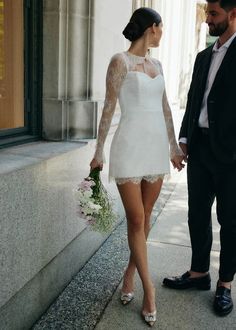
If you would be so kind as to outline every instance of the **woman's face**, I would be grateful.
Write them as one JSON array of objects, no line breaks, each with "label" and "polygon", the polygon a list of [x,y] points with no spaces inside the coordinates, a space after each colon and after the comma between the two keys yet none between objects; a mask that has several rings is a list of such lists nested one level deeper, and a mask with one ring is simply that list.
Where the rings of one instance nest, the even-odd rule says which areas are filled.
[{"label": "woman's face", "polygon": [[153,25],[152,38],[150,46],[153,47],[158,47],[160,42],[161,36],[162,38],[162,32],[163,24],[162,22],[157,26],[158,25]]}]

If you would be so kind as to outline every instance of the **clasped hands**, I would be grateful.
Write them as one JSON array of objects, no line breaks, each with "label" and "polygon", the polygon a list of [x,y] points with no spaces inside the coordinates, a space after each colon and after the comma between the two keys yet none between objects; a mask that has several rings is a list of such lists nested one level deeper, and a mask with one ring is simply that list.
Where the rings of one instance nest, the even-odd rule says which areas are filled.
[{"label": "clasped hands", "polygon": [[187,160],[187,145],[183,143],[179,143],[179,146],[183,154],[181,155],[175,155],[171,158],[171,162],[174,168],[175,168],[179,171],[180,171],[185,167],[185,163],[184,165],[183,160],[186,164]]}]

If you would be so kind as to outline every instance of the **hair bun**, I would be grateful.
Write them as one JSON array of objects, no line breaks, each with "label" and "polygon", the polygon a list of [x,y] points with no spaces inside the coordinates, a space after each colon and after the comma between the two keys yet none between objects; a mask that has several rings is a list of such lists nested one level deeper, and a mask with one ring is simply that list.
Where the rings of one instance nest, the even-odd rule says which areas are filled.
[{"label": "hair bun", "polygon": [[125,28],[123,32],[123,36],[124,35],[126,39],[130,40],[131,42],[136,40],[140,37],[141,37],[143,33],[139,26],[136,22],[129,22]]}]

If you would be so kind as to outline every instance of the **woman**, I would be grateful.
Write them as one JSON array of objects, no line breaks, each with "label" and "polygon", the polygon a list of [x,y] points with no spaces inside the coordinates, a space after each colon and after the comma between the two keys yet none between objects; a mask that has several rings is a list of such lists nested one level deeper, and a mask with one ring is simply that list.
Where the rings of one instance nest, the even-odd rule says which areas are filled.
[{"label": "woman", "polygon": [[99,128],[95,155],[90,164],[91,168],[103,167],[103,148],[118,97],[121,109],[121,118],[112,142],[110,153],[109,177],[115,179],[126,212],[128,232],[128,240],[131,253],[129,263],[125,273],[121,295],[122,304],[128,304],[134,297],[134,274],[136,267],[142,282],[144,293],[142,315],[145,320],[151,327],[156,320],[155,289],[150,276],[148,268],[146,240],[150,229],[150,216],[155,202],[160,192],[165,174],[169,173],[169,144],[172,165],[180,171],[183,167],[183,155],[176,142],[171,112],[166,95],[161,63],[147,55],[150,47],[158,47],[162,32],[162,21],[160,15],[151,8],[139,8],[133,14],[122,34],[132,42],[128,51],[114,55],[111,60],[108,68],[106,82],[106,97]]}]

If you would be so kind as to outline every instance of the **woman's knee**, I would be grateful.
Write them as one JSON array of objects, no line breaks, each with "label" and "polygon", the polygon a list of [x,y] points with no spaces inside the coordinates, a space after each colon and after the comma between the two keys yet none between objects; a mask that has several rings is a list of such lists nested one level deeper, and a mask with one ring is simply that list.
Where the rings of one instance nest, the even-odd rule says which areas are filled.
[{"label": "woman's knee", "polygon": [[144,213],[140,213],[142,212],[138,213],[127,214],[128,225],[129,226],[127,227],[133,231],[137,231],[145,229],[144,228],[145,221],[145,217]]}]

